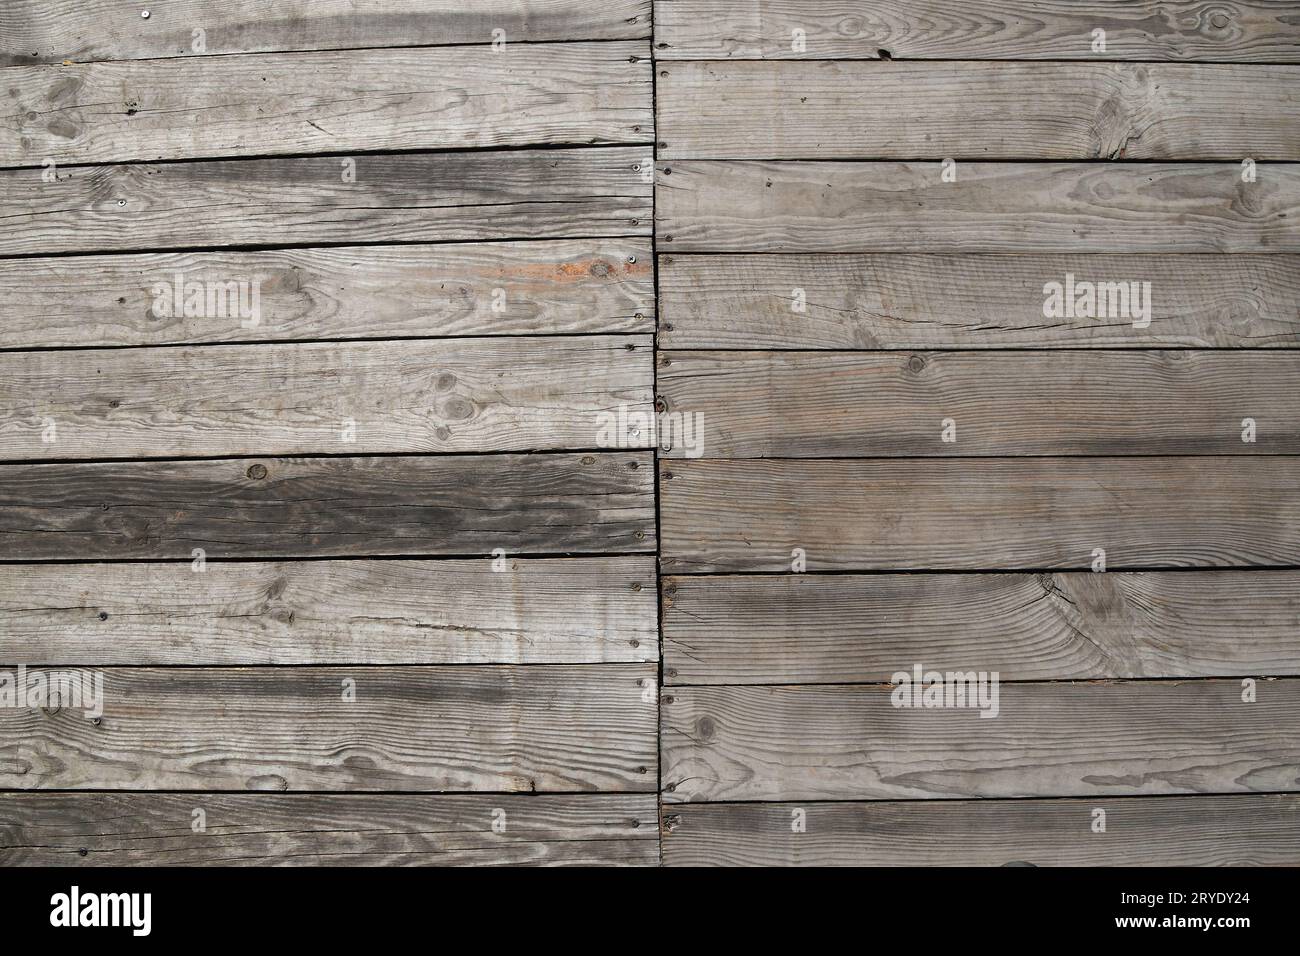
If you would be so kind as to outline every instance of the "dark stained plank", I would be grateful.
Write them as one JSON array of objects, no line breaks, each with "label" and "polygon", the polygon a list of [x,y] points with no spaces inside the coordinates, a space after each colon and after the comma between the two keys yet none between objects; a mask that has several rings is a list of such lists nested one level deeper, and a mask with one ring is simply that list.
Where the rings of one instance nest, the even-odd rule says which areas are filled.
[{"label": "dark stained plank", "polygon": [[[679,442],[667,453],[675,457],[699,453],[712,458],[896,456],[1203,454],[1300,454],[1300,357],[1293,351],[1178,351],[914,352],[678,352],[666,357],[672,363],[659,371],[657,387],[670,411],[697,414],[703,419],[703,441],[698,448]],[[1244,419],[1255,420],[1255,442],[1243,442]]]},{"label": "dark stained plank", "polygon": [[654,788],[656,759],[656,708],[653,691],[657,668],[649,663],[600,665],[304,668],[121,668],[102,671],[102,716],[92,721],[83,708],[0,708],[0,786],[6,789],[437,791],[643,791]]},{"label": "dark stained plank", "polygon": [[652,459],[648,452],[585,454],[276,459],[16,465],[0,466],[0,560],[191,559],[193,549],[204,549],[209,557],[250,557],[486,554],[499,547],[510,553],[646,552],[655,548]]},{"label": "dark stained plank", "polygon": [[956,182],[941,182],[941,163],[692,161],[662,163],[657,194],[657,228],[662,252],[1094,252],[1300,252],[1300,164],[1260,165],[1256,183],[1244,182],[1238,163],[1209,164],[1107,163],[958,163]]},{"label": "dark stained plank", "polygon": [[[676,806],[666,812],[662,840],[666,866],[1002,866],[1015,864],[1041,866],[1289,866],[1300,864],[1300,797],[1289,794],[1246,795],[1082,800],[953,801],[779,804],[692,804]],[[1105,810],[1106,831],[1093,832],[1095,810]],[[800,810],[805,831],[793,832],[793,812]]]},{"label": "dark stained plank", "polygon": [[945,62],[678,62],[661,66],[657,86],[659,158],[664,159],[1076,159],[1185,160],[1300,160],[1300,67],[1263,65]]},{"label": "dark stained plank", "polygon": [[[668,688],[662,701],[664,801],[900,799],[983,797],[1114,796],[1300,790],[1300,680],[1260,681],[1255,702],[1243,702],[1241,681],[1002,684],[997,718],[984,719],[972,708],[895,708],[889,685],[861,685]],[[985,665],[972,654],[958,671],[982,670]],[[911,671],[913,661],[899,661],[899,670]]]},{"label": "dark stained plank", "polygon": [[[553,149],[198,161],[172,164],[58,168],[58,182],[43,182],[40,169],[0,171],[0,207],[5,209],[5,230],[0,235],[0,255],[251,245],[587,237],[646,234],[649,230],[652,187],[636,168],[645,160],[645,150],[632,147]],[[355,181],[345,181],[349,163],[355,163]]]},{"label": "dark stained plank", "polygon": [[1296,626],[1300,595],[1300,572],[1212,571],[1131,573],[830,575],[667,577],[663,585],[663,649],[666,684],[833,683],[887,681],[902,662],[919,661],[943,670],[971,659],[1011,680],[1300,675],[1300,633]]},{"label": "dark stained plank", "polygon": [[[11,866],[218,866],[651,865],[658,864],[657,803],[653,794],[496,795],[343,794],[12,793],[0,798],[0,864]],[[195,832],[195,810],[202,810],[203,832]]]},{"label": "dark stained plank", "polygon": [[[885,349],[1043,347],[1298,347],[1300,339],[1300,256],[1240,255],[975,255],[841,255],[661,256],[659,260],[660,346],[672,349]],[[1066,285],[1070,275],[1078,282],[1150,282],[1150,324],[1144,328],[1108,317],[1044,317],[1047,283]]]},{"label": "dark stained plank", "polygon": [[805,550],[807,570],[982,570],[1089,569],[1096,549],[1105,549],[1108,569],[1300,565],[1300,457],[1190,457],[1186,458],[1067,458],[872,460],[678,460],[663,464],[661,523],[663,563],[667,571],[790,571],[794,548]]},{"label": "dark stained plank", "polygon": [[208,562],[199,574],[188,563],[9,565],[0,570],[0,660],[53,665],[282,665],[331,664],[595,663],[658,660],[654,561],[651,556],[597,558],[423,561],[391,560],[287,562]]}]

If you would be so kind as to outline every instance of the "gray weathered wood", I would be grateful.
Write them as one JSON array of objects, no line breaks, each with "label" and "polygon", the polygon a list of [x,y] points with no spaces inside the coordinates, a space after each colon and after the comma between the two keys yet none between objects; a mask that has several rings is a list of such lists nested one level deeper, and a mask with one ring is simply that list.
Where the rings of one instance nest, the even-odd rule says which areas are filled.
[{"label": "gray weathered wood", "polygon": [[[361,794],[30,793],[7,794],[0,802],[0,864],[11,866],[206,866],[653,865],[658,863],[657,804],[652,794],[489,795]],[[203,810],[205,832],[193,832],[194,810]]]},{"label": "gray weathered wood", "polygon": [[[1300,787],[1300,680],[1260,681],[1255,702],[1243,702],[1241,681],[1002,684],[997,718],[983,719],[974,708],[895,708],[889,685],[668,688],[662,701],[665,801],[1088,796],[1293,791]],[[956,671],[978,671],[986,666],[973,651]],[[914,661],[900,660],[898,670],[911,671]]]}]

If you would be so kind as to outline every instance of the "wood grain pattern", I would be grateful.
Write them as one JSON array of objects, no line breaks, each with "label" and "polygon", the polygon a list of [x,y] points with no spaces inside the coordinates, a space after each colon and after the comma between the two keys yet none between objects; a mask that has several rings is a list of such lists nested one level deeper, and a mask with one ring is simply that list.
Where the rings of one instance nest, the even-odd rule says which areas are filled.
[{"label": "wood grain pattern", "polygon": [[661,524],[663,564],[668,571],[789,571],[794,548],[804,548],[808,570],[989,570],[1088,569],[1095,549],[1104,548],[1109,569],[1300,565],[1300,458],[1195,457],[1169,458],[846,460],[679,460],[663,465]]},{"label": "wood grain pattern", "polygon": [[[578,866],[657,865],[657,803],[652,794],[508,795],[338,794],[251,794],[35,793],[8,794],[0,802],[0,863],[11,866],[276,866],[563,865]],[[207,831],[195,834],[192,826],[194,810],[202,809]],[[494,819],[504,822],[503,832],[493,832]]]},{"label": "wood grain pattern", "polygon": [[1300,572],[1213,571],[1132,573],[832,575],[669,577],[663,581],[663,638],[666,684],[832,683],[886,681],[903,662],[920,661],[944,670],[971,659],[1011,680],[1300,675]]},{"label": "wood grain pattern", "polygon": [[657,192],[657,231],[663,252],[1112,252],[1300,252],[1300,166],[1291,164],[1260,166],[1254,183],[1243,182],[1239,164],[958,163],[956,182],[941,182],[941,163],[690,161],[664,163]]},{"label": "wood grain pattern", "polygon": [[[970,708],[908,709],[893,707],[889,685],[671,688],[664,696],[662,713],[665,801],[1087,796],[1292,791],[1300,788],[1300,680],[1261,681],[1256,702],[1243,703],[1240,680],[1185,682],[1002,684],[998,717],[984,720]],[[958,671],[985,669],[972,653]],[[902,661],[898,669],[911,671],[911,661]]]},{"label": "wood grain pattern", "polygon": [[[672,349],[887,349],[1035,347],[1106,348],[1165,346],[1255,348],[1300,347],[1300,257],[1263,255],[872,255],[661,256],[659,260],[660,346]],[[1087,282],[1150,281],[1151,324],[1145,328],[1108,318],[1045,318],[1045,284],[1066,282],[1068,274]]]},{"label": "wood grain pattern", "polygon": [[509,554],[637,552],[655,549],[652,458],[646,453],[282,459],[10,465],[0,468],[0,560],[190,559],[194,548],[204,549],[209,557],[251,557],[487,554],[499,546]]},{"label": "wood grain pattern", "polygon": [[[643,664],[600,665],[304,668],[124,668],[103,670],[103,714],[96,723],[80,709],[4,709],[0,714],[0,785],[7,789],[438,791],[644,791],[654,787],[656,759],[656,704],[643,700],[643,689],[655,687],[656,667]],[[356,699],[344,699],[351,680]]]}]

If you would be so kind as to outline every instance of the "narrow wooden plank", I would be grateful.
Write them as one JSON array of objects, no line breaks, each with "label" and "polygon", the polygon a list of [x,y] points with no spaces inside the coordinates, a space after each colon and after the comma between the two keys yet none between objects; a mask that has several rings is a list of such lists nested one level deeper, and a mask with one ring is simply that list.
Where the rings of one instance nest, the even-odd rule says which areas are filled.
[{"label": "narrow wooden plank", "polygon": [[[1300,61],[1300,28],[1289,0],[1227,0],[1210,5],[1194,0],[966,0],[958,5],[937,0],[911,0],[904,4],[879,0],[857,0],[849,7],[827,0],[786,0],[743,3],[727,0],[661,0],[654,6],[658,59],[820,59],[882,57],[914,58]],[[1094,49],[1096,29],[1105,30],[1105,51]]]},{"label": "narrow wooden plank", "polygon": [[664,159],[1127,159],[1184,160],[1300,160],[1300,67],[1265,65],[947,62],[943,63],[748,61],[744,62],[686,62],[661,66],[657,86],[659,158]]},{"label": "narrow wooden plank", "polygon": [[666,684],[826,683],[887,681],[903,662],[921,661],[945,670],[971,658],[1008,680],[1300,675],[1300,635],[1295,626],[1300,597],[1300,572],[1213,571],[1132,573],[831,575],[668,577],[663,584],[663,638]]},{"label": "narrow wooden plank", "polygon": [[0,659],[50,665],[221,665],[563,663],[658,661],[654,561],[652,556],[599,558],[423,561],[382,560],[254,563],[209,562],[200,573],[185,563],[48,565],[10,565],[0,575]]},{"label": "narrow wooden plank", "polygon": [[[687,804],[667,812],[663,835],[664,863],[670,866],[1253,866],[1294,866],[1300,863],[1300,798],[1290,794],[1254,794],[1250,795],[1078,800],[959,801],[779,804]],[[1106,831],[1093,832],[1095,810],[1105,810]],[[806,830],[792,832],[792,811],[801,811]]]},{"label": "narrow wooden plank", "polygon": [[251,245],[552,238],[647,234],[649,230],[652,188],[637,169],[645,159],[645,151],[630,146],[552,150],[481,151],[203,161],[172,164],[58,168],[58,182],[43,182],[40,169],[0,171],[0,203],[6,210],[6,230],[0,236],[0,255]]},{"label": "narrow wooden plank", "polygon": [[602,454],[502,455],[280,459],[15,465],[0,467],[0,560],[191,559],[193,549],[204,549],[209,557],[250,557],[486,554],[499,547],[509,554],[635,552],[655,549],[652,459],[646,451]]},{"label": "narrow wooden plank", "polygon": [[[654,331],[654,283],[649,241],[611,239],[503,243],[352,247],[280,250],[55,257],[0,261],[0,348],[117,346],[249,341],[559,333],[632,333]],[[259,319],[255,325],[234,310],[206,315],[206,290],[228,288],[230,282],[244,283],[250,300],[256,289]],[[204,289],[204,308],[187,317],[175,308],[175,289]]]},{"label": "narrow wooden plank", "polygon": [[[651,416],[653,399],[653,339],[649,336],[583,336],[269,345],[221,345],[175,348],[13,352],[0,354],[0,459],[124,458],[269,454],[517,451],[596,447],[604,424],[620,414]],[[649,432],[626,443],[646,448]]]},{"label": "narrow wooden plank", "polygon": [[4,708],[0,714],[0,786],[6,789],[437,791],[644,791],[655,787],[657,706],[652,693],[657,667],[646,664],[597,665],[307,668],[121,668],[102,671],[102,716],[92,721],[84,709]]},{"label": "narrow wooden plank", "polygon": [[[0,864],[15,866],[311,866],[654,865],[658,864],[657,803],[653,794],[492,795],[337,794],[14,793],[0,799]],[[193,831],[194,810],[203,810],[204,832]]]},{"label": "narrow wooden plank", "polygon": [[[1100,348],[1165,346],[1255,348],[1300,346],[1300,257],[1285,255],[959,255],[843,255],[662,256],[659,260],[660,345],[666,348],[699,349],[885,349],[1043,347]],[[1045,316],[1049,282],[1067,286],[1072,275],[1077,283],[1150,282],[1150,323],[1144,327],[1103,316]]]},{"label": "narrow wooden plank", "polygon": [[[663,701],[664,801],[1087,796],[1294,791],[1300,774],[1300,680],[1261,681],[1256,702],[1242,702],[1243,684],[1235,679],[1185,682],[1002,684],[997,718],[983,720],[973,708],[895,708],[888,685],[670,688]],[[962,671],[984,667],[972,657]]]},{"label": "narrow wooden plank", "polygon": [[[919,352],[907,353],[821,352],[681,352],[665,358],[672,363],[660,369],[657,386],[669,410],[701,417],[703,441],[675,443],[667,455],[719,458],[894,456],[1204,454],[1300,454],[1300,358],[1292,351],[1178,351]],[[1243,441],[1246,418],[1255,422],[1254,441]]]},{"label": "narrow wooden plank", "polygon": [[1244,182],[1239,164],[958,163],[956,182],[942,182],[941,163],[693,161],[670,162],[661,167],[657,195],[657,229],[662,251],[843,252],[1300,252],[1300,164],[1257,166],[1257,182]]},{"label": "narrow wooden plank", "polygon": [[663,565],[670,571],[790,571],[793,549],[803,549],[807,570],[963,570],[1091,568],[1101,548],[1109,569],[1300,565],[1300,459],[1281,457],[1166,458],[849,460],[679,460],[663,465],[661,520]]}]

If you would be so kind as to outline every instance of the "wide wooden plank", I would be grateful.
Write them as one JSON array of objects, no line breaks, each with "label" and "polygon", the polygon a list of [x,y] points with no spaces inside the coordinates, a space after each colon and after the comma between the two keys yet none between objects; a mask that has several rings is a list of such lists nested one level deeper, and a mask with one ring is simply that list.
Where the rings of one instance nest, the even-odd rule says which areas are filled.
[{"label": "wide wooden plank", "polygon": [[647,155],[633,146],[550,150],[479,151],[201,161],[174,164],[59,167],[57,182],[46,182],[31,170],[0,171],[0,204],[6,211],[6,228],[0,236],[0,255],[254,245],[585,237],[646,234],[649,230],[652,187],[637,170]]},{"label": "wide wooden plank", "polygon": [[[206,346],[151,349],[115,349],[0,353],[0,459],[55,459],[267,454],[520,451],[596,447],[603,423],[620,415],[651,415],[653,398],[652,337],[568,336],[420,341]],[[648,435],[624,436],[629,447],[647,447]]]},{"label": "wide wooden plank", "polygon": [[1090,569],[1103,548],[1108,569],[1300,564],[1300,458],[1189,457],[1185,458],[1068,458],[877,460],[678,460],[663,465],[661,524],[663,564],[670,571],[790,571],[794,549],[803,549],[807,570],[968,570]]},{"label": "wide wooden plank", "polygon": [[190,559],[195,548],[211,557],[250,557],[486,554],[499,547],[509,554],[635,552],[655,549],[652,458],[647,452],[591,454],[354,457],[16,465],[0,466],[0,560]]},{"label": "wide wooden plank", "polygon": [[[673,807],[665,816],[663,831],[664,863],[670,866],[1269,866],[1300,865],[1300,797],[1290,794],[1246,795],[1078,800],[952,801],[780,804],[690,804]],[[1094,812],[1105,811],[1105,832],[1094,832]],[[797,810],[806,829],[796,833],[791,827]]]},{"label": "wide wooden plank", "polygon": [[698,251],[807,252],[1300,252],[1300,164],[1257,166],[1255,182],[1244,182],[1239,164],[1081,163],[958,163],[956,182],[942,182],[943,165],[935,163],[690,161],[664,163],[657,192],[657,230],[664,252]]},{"label": "wide wooden plank", "polygon": [[[669,366],[660,369],[657,387],[669,410],[700,415],[704,424],[702,443],[675,443],[668,455],[724,458],[888,456],[1204,454],[1300,454],[1300,357],[1293,351],[1239,352],[1183,351],[1109,351],[867,353],[859,352],[686,352],[671,354]],[[1248,418],[1255,422],[1254,441],[1243,441],[1243,426]]]},{"label": "wide wooden plank", "polygon": [[102,715],[90,720],[86,708],[0,708],[0,788],[15,789],[434,791],[643,791],[654,788],[656,760],[656,666],[647,664],[600,665],[306,668],[121,668],[102,671]]},{"label": "wide wooden plank", "polygon": [[669,576],[663,583],[663,647],[666,684],[828,683],[886,681],[903,662],[918,661],[944,669],[971,659],[1011,680],[1300,675],[1300,634],[1296,628],[1296,608],[1300,606],[1300,572],[1211,571],[1203,572],[988,574]]},{"label": "wide wooden plank", "polygon": [[[1241,681],[1002,684],[997,718],[984,720],[974,708],[903,708],[893,706],[889,685],[857,685],[669,688],[662,701],[664,801],[1087,796],[1294,791],[1300,787],[1300,680],[1261,681],[1257,701],[1245,703]],[[972,655],[957,671],[982,670],[985,666]],[[900,660],[899,670],[911,671],[912,662]]]},{"label": "wide wooden plank", "polygon": [[646,41],[607,43],[509,45],[499,53],[480,46],[281,54],[22,67],[6,70],[9,110],[0,117],[0,166],[39,166],[45,163],[96,163],[318,152],[515,146],[541,144],[649,143],[653,134],[650,50]]},{"label": "wide wooden plank", "polygon": [[654,562],[650,555],[606,558],[421,561],[387,560],[287,562],[208,562],[200,573],[187,563],[8,565],[0,573],[0,660],[53,665],[202,665],[572,663],[658,661]]},{"label": "wide wooden plank", "polygon": [[[1168,346],[1256,348],[1300,346],[1300,257],[1261,255],[841,255],[661,256],[659,260],[660,343],[663,348],[702,349],[885,349],[1043,347],[1099,348]],[[1072,276],[1076,282],[1150,282],[1150,323],[1142,327],[1106,316],[1044,316],[1049,282],[1066,286]]]},{"label": "wide wooden plank", "polygon": [[1267,65],[943,62],[684,62],[661,67],[657,86],[659,158],[801,159],[1125,159],[1186,160],[1300,160],[1300,67]]}]

